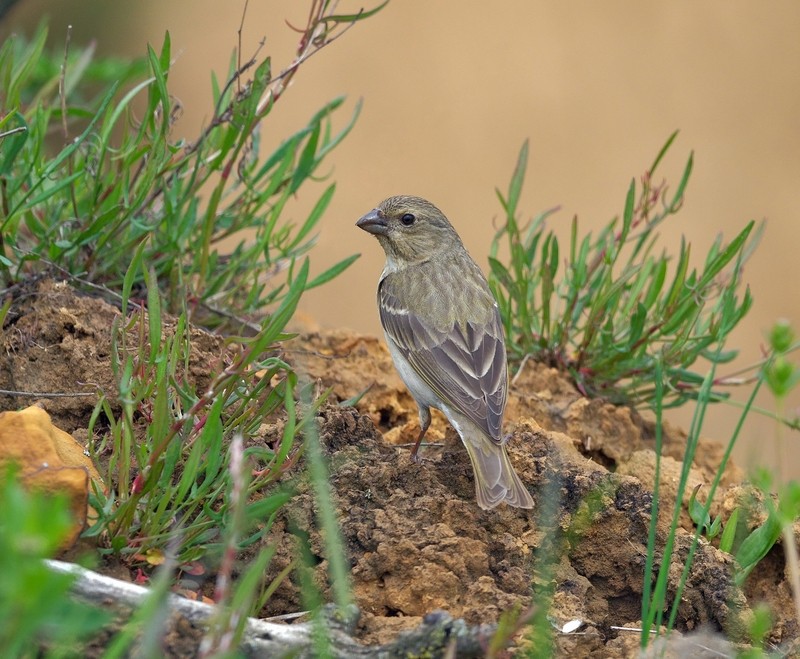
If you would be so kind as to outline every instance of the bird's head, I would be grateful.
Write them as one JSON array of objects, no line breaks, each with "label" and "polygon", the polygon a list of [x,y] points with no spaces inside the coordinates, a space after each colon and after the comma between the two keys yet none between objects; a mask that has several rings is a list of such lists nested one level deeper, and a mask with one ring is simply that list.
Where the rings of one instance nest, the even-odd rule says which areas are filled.
[{"label": "bird's head", "polygon": [[412,196],[393,196],[383,201],[374,209],[359,219],[356,226],[376,236],[385,252],[389,263],[395,267],[399,267],[428,260],[440,253],[445,253],[454,249],[463,248],[460,238],[442,212],[427,200]]}]

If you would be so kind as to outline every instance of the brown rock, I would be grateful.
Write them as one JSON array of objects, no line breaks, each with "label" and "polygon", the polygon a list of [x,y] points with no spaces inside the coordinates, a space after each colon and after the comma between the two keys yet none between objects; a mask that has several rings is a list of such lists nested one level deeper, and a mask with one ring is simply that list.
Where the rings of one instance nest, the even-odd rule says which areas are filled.
[{"label": "brown rock", "polygon": [[75,522],[64,548],[71,546],[75,541],[87,522],[89,485],[90,479],[102,486],[102,479],[91,461],[77,442],[68,434],[53,425],[47,412],[35,405],[18,412],[0,412],[0,467],[14,463],[19,466],[21,479],[27,486],[53,495],[62,493],[68,497]]}]

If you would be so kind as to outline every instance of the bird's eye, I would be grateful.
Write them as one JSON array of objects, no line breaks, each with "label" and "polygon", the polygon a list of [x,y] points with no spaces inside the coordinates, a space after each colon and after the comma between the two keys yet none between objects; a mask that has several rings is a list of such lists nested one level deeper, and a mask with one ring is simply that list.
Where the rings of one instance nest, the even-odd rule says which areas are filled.
[{"label": "bird's eye", "polygon": [[410,213],[407,213],[401,216],[401,223],[405,226],[409,226],[413,224],[416,219],[414,215]]}]

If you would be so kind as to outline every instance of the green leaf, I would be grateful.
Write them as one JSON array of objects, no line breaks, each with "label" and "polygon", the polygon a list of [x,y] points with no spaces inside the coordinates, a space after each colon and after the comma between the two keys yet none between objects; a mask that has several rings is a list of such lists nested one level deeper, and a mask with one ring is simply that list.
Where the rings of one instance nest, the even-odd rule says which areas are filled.
[{"label": "green leaf", "polygon": [[0,228],[0,232],[4,230],[6,226],[19,210],[27,204],[29,199],[38,188],[51,179],[58,168],[79,149],[82,144],[94,133],[95,126],[116,92],[118,85],[114,83],[104,97],[99,109],[83,133],[66,147],[52,160],[46,165],[41,173],[14,208],[10,211],[6,220]]},{"label": "green leaf", "polygon": [[718,515],[710,526],[707,526],[706,535],[707,539],[711,540],[716,537],[719,533],[721,526],[721,517]]},{"label": "green leaf", "polygon": [[[28,44],[16,61],[16,66],[9,67],[8,74],[3,81],[2,87],[4,98],[3,106],[9,109],[22,106],[22,91],[33,76],[33,72],[42,60],[48,34],[47,27],[41,27],[36,33],[32,42]],[[12,38],[7,41],[9,51],[13,51],[16,39]],[[5,55],[10,57],[11,52],[5,51]]]},{"label": "green leaf", "polygon": [[308,217],[287,248],[290,250],[300,244],[308,234],[318,223],[323,213],[327,208],[332,198],[335,191],[335,184],[330,184],[323,193],[311,211]]},{"label": "green leaf", "polygon": [[718,364],[729,363],[735,359],[739,355],[739,350],[722,351],[706,350],[702,350],[700,353],[702,357],[710,361],[713,361]]},{"label": "green leaf", "polygon": [[682,237],[678,263],[671,287],[663,305],[667,310],[674,306],[679,296],[683,289],[689,264],[689,259],[691,250],[691,246],[686,244]]},{"label": "green leaf", "polygon": [[0,175],[5,176],[9,175],[18,155],[29,138],[29,127],[22,114],[15,111],[8,114],[0,122],[0,133],[7,132],[16,129],[22,128],[21,132],[16,132],[12,134],[0,137]]},{"label": "green leaf", "polygon": [[739,233],[735,239],[721,252],[705,270],[702,277],[698,283],[698,286],[703,287],[709,285],[716,276],[741,250],[755,224],[752,220],[747,225],[743,231]]},{"label": "green leaf", "polygon": [[654,161],[649,168],[648,173],[651,177],[664,157],[679,133],[677,130],[672,133],[666,142],[657,155]]},{"label": "green leaf", "polygon": [[489,261],[491,275],[505,288],[508,289],[514,285],[510,274],[508,270],[500,261],[495,258],[489,257],[488,261]]},{"label": "green leaf", "polygon": [[800,516],[800,482],[796,481],[790,481],[781,488],[778,509],[778,513],[785,524],[790,525],[794,523]]},{"label": "green leaf", "polygon": [[123,280],[122,291],[122,300],[121,304],[124,315],[125,314],[130,297],[131,290],[134,282],[137,278],[142,262],[145,246],[145,241],[142,241],[138,246],[129,265]]},{"label": "green leaf", "polygon": [[669,207],[672,213],[674,212],[679,208],[682,201],[684,192],[693,168],[693,154],[691,153],[681,179]]},{"label": "green leaf", "polygon": [[628,340],[628,345],[629,349],[632,349],[642,336],[646,319],[647,319],[647,310],[643,304],[638,303],[636,310],[631,318]]},{"label": "green leaf", "polygon": [[631,180],[626,197],[625,205],[623,215],[623,227],[617,242],[621,245],[624,244],[632,226],[635,203],[635,180]]},{"label": "green leaf", "polygon": [[733,544],[735,539],[740,510],[738,507],[734,509],[725,525],[724,529],[720,538],[720,550],[729,554],[732,553]]},{"label": "green leaf", "polygon": [[388,4],[389,0],[384,0],[384,2],[370,10],[361,9],[358,13],[352,14],[338,14],[325,17],[322,18],[322,22],[347,23],[351,23],[365,19],[375,14],[384,8]]},{"label": "green leaf", "polygon": [[144,276],[147,289],[148,313],[148,318],[150,353],[150,361],[153,362],[161,350],[162,319],[161,314],[161,301],[160,292],[156,275],[153,267],[144,267]]},{"label": "green leaf", "polygon": [[507,215],[510,217],[515,216],[527,166],[529,146],[529,141],[526,139],[521,146],[514,171],[510,182],[505,205]]},{"label": "green leaf", "polygon": [[312,279],[306,286],[306,291],[324,284],[338,276],[340,274],[361,256],[359,254],[355,254],[340,261]]},{"label": "green leaf", "polygon": [[43,192],[28,201],[27,208],[33,208],[54,197],[58,196],[66,188],[70,188],[75,182],[84,178],[86,172],[79,171],[69,175],[63,176],[56,179],[56,183],[52,186],[47,187]]},{"label": "green leaf", "polygon": [[316,156],[316,152],[321,130],[321,123],[317,122],[312,129],[293,175],[289,191],[292,195],[312,172],[315,168],[318,161]]},{"label": "green leaf", "polygon": [[751,570],[762,560],[777,541],[781,534],[782,528],[778,519],[771,514],[764,523],[753,531],[744,539],[736,553],[736,559],[741,569],[737,581],[742,583]]},{"label": "green leaf", "polygon": [[161,106],[160,134],[166,135],[169,128],[169,120],[171,108],[171,102],[166,82],[166,74],[171,64],[170,58],[171,43],[169,33],[165,31],[165,35],[160,56],[156,54],[153,48],[148,45],[148,57],[155,84],[151,89],[152,94],[147,115],[151,119],[155,119],[155,112],[159,105]]},{"label": "green leaf", "polygon": [[318,158],[321,159],[339,144],[351,131],[360,115],[361,110],[363,106],[363,102],[360,98],[356,104],[352,115],[347,124],[332,138],[327,137],[318,154]]}]

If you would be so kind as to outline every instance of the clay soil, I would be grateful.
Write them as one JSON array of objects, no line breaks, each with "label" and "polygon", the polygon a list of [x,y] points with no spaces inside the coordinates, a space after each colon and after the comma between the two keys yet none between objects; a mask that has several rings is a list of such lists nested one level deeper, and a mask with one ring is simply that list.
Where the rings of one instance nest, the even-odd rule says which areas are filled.
[{"label": "clay soil", "polygon": [[[637,411],[582,397],[561,372],[530,361],[512,386],[505,424],[511,458],[537,503],[531,512],[504,506],[485,512],[476,506],[470,463],[455,433],[441,416],[435,416],[421,464],[411,463],[408,449],[418,430],[415,405],[396,374],[381,339],[342,331],[307,331],[286,345],[285,357],[301,374],[333,392],[317,417],[351,570],[355,600],[361,612],[356,638],[365,645],[382,644],[419,625],[425,615],[440,608],[470,624],[494,623],[506,610],[539,610],[547,601],[558,657],[635,656],[640,636],[617,629],[639,626],[655,457],[653,422]],[[19,292],[6,319],[0,354],[0,389],[33,392],[64,392],[102,389],[113,403],[116,389],[111,368],[110,327],[119,310],[99,298],[79,294],[65,284],[45,281]],[[733,558],[702,540],[680,603],[676,626],[688,643],[702,629],[704,644],[726,648],[744,642],[750,612],[758,602],[767,602],[775,621],[766,641],[788,655],[796,648],[798,632],[780,544],[773,548],[740,589],[733,583]],[[326,565],[322,541],[314,528],[316,507],[299,465],[288,477],[296,480],[298,492],[264,540],[278,548],[269,570],[275,575],[296,557],[298,531],[305,535],[319,561],[317,576],[323,585]],[[95,397],[56,398],[0,395],[0,411],[40,403],[56,423],[83,444]],[[663,549],[686,438],[680,429],[666,427],[657,546]],[[190,374],[199,390],[206,385],[227,349],[220,337],[195,329]],[[747,497],[740,470],[728,466],[711,514],[727,515]],[[690,489],[701,482],[706,492],[722,454],[722,445],[703,438],[690,476]],[[298,581],[292,573],[268,602],[263,617],[302,610]],[[690,544],[692,526],[685,507],[672,559],[668,597],[673,598]],[[142,566],[111,560],[100,571],[133,580]],[[265,419],[258,441],[272,441],[282,430],[282,418]],[[575,632],[560,632],[570,621],[581,621]],[[699,656],[700,640],[684,656]],[[526,649],[524,634],[517,637],[517,650]]]}]

